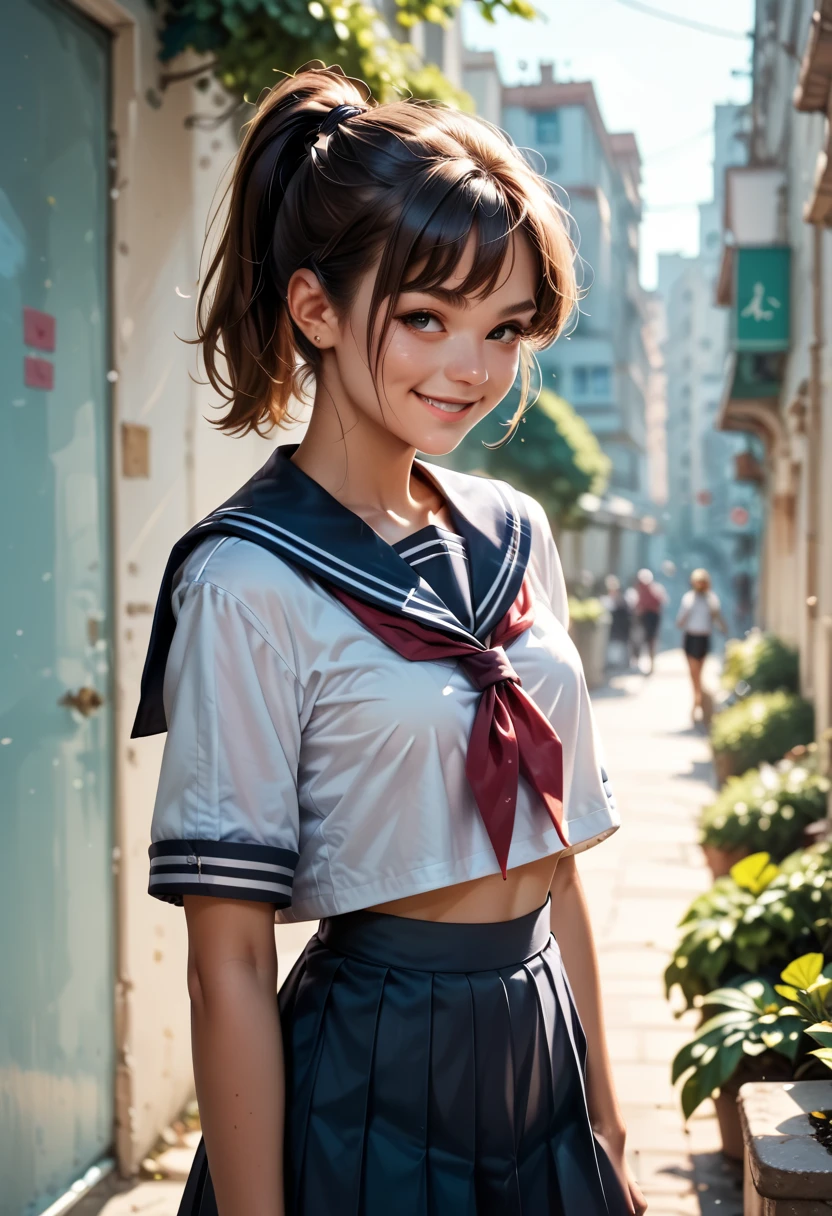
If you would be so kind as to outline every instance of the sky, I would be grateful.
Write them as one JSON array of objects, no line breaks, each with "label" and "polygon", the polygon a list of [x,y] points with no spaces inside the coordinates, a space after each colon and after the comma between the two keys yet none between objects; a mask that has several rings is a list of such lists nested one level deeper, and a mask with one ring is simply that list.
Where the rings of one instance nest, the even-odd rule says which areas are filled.
[{"label": "sky", "polygon": [[[698,250],[698,203],[712,198],[713,109],[720,102],[746,103],[749,96],[750,39],[718,36],[675,24],[631,7],[625,0],[534,0],[544,19],[531,23],[502,14],[495,25],[488,25],[469,2],[464,13],[465,41],[474,50],[495,50],[505,84],[537,81],[539,60],[554,62],[556,79],[593,81],[603,118],[610,131],[634,130],[643,160],[642,282],[648,290],[656,286],[658,252],[672,250],[694,255]],[[648,6],[676,16],[744,34],[753,27],[753,0],[647,0]]]}]

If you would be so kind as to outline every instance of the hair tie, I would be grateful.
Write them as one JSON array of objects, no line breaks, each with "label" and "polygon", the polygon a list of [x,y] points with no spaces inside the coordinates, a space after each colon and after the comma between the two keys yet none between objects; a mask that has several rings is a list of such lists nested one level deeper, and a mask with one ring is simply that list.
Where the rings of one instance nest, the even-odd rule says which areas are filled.
[{"label": "hair tie", "polygon": [[350,118],[367,112],[367,107],[344,103],[336,106],[326,114],[319,124],[312,131],[306,142],[307,150],[312,148],[320,136],[329,136],[339,127],[341,123]]}]

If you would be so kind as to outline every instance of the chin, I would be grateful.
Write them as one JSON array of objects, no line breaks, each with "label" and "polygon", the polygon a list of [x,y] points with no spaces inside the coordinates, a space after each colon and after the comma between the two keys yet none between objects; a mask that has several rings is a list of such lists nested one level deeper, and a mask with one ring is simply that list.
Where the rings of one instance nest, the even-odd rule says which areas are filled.
[{"label": "chin", "polygon": [[444,456],[455,450],[469,432],[470,429],[454,434],[424,436],[415,442],[415,446],[418,452],[431,456]]}]

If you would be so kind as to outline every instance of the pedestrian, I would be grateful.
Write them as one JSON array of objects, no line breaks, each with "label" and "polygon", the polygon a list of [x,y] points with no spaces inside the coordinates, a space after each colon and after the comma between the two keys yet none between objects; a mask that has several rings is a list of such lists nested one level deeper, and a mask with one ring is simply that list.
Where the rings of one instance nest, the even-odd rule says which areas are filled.
[{"label": "pedestrian", "polygon": [[691,588],[682,597],[676,620],[677,627],[683,631],[683,646],[688,662],[694,696],[693,715],[694,723],[703,718],[703,698],[702,673],[704,662],[710,650],[711,638],[714,627],[719,628],[723,633],[727,633],[727,627],[722,615],[720,601],[711,588],[710,576],[705,568],[696,568],[690,575]]},{"label": "pedestrian", "polygon": [[[635,584],[636,596],[635,610],[641,637],[648,650],[648,674],[652,674],[654,668],[655,656],[663,609],[667,602],[667,595],[663,586],[655,580],[652,571],[647,568],[643,568],[638,571]],[[637,663],[640,659],[640,645],[638,646]]]},{"label": "pedestrian", "polygon": [[605,580],[606,595],[601,600],[611,617],[609,640],[610,664],[615,667],[627,667],[631,651],[631,634],[633,614],[631,601],[615,575],[609,574]]},{"label": "pedestrian", "polygon": [[[574,854],[610,836],[618,824],[579,660],[567,634],[567,598],[559,559],[543,509],[507,484],[448,470],[414,457],[446,454],[507,395],[528,353],[555,340],[577,299],[571,242],[552,192],[505,136],[470,116],[414,99],[376,106],[339,69],[308,66],[270,90],[247,126],[234,173],[225,229],[201,290],[199,334],[208,378],[229,406],[219,425],[236,434],[281,422],[294,392],[313,393],[311,420],[300,446],[278,448],[253,480],[176,543],[160,591],[134,735],[168,731],[152,828],[150,893],[186,909],[195,1078],[204,1134],[185,1191],[179,1216],[366,1216],[538,1212],[615,1216],[646,1210],[625,1159],[623,1123],[605,1046],[596,956]],[[275,920],[321,922],[276,998]]]}]

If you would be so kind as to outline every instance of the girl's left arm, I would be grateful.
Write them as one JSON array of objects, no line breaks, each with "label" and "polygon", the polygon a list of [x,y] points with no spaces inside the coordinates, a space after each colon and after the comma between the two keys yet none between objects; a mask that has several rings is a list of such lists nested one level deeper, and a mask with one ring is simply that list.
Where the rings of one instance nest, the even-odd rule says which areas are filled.
[{"label": "girl's left arm", "polygon": [[626,1128],[615,1090],[603,1019],[598,959],[586,900],[574,855],[559,860],[551,886],[551,928],[559,946],[587,1043],[587,1100],[593,1129],[604,1147],[622,1183],[634,1214],[641,1216],[647,1206],[641,1191],[630,1170],[625,1153]]}]

